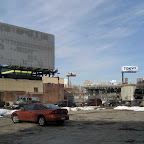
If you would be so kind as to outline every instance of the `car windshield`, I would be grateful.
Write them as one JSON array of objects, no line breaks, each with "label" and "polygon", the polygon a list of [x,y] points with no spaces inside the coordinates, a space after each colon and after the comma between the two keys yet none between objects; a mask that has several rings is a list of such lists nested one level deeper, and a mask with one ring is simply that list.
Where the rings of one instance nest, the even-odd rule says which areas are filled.
[{"label": "car windshield", "polygon": [[53,104],[40,104],[43,106],[47,109],[61,109],[61,108]]}]

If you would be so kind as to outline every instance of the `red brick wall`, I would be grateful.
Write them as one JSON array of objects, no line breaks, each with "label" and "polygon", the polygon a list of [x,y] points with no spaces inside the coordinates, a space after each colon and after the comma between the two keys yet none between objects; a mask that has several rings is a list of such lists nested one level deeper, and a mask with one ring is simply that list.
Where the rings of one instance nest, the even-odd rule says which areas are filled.
[{"label": "red brick wall", "polygon": [[72,88],[64,88],[64,90],[71,92],[72,92]]},{"label": "red brick wall", "polygon": [[[6,94],[6,100],[9,101],[17,101],[18,96],[23,96],[27,93],[24,91],[7,91]],[[5,93],[4,92],[0,92],[0,100],[5,100]]]},{"label": "red brick wall", "polygon": [[43,84],[44,91],[43,89],[44,93],[44,99],[45,103],[51,103],[55,104],[59,101],[64,100],[64,84],[59,84],[61,85],[55,84],[48,84],[47,83]]},{"label": "red brick wall", "polygon": [[[59,84],[61,85],[55,84],[45,84],[47,83],[43,84],[44,93],[42,94],[30,94],[31,97],[39,97],[41,103],[51,103],[55,104],[59,101],[64,100],[64,84]],[[7,102],[10,102],[17,101],[18,96],[27,96],[27,95],[25,91],[7,91],[6,94],[6,98]],[[5,94],[4,92],[0,92],[0,100],[5,100]]]},{"label": "red brick wall", "polygon": [[[20,96],[26,96],[27,98],[28,94],[27,95],[25,91],[7,91],[6,94],[6,101],[9,102],[17,101],[19,95]],[[44,101],[43,94],[31,94],[28,96],[33,97],[39,97],[41,103],[42,102],[43,104]],[[5,93],[4,92],[0,92],[0,100],[4,100],[5,102]]]}]

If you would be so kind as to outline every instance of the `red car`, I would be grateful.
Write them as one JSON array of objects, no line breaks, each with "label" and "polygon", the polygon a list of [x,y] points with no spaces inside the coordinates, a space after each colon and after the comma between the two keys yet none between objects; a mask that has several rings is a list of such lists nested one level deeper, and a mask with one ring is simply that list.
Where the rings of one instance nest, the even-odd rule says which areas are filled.
[{"label": "red car", "polygon": [[[86,101],[82,103],[82,105],[87,106],[95,106],[96,104],[95,99],[87,99]],[[102,103],[101,99],[97,99],[97,106],[103,105],[102,104]]]},{"label": "red car", "polygon": [[69,117],[67,109],[62,109],[59,107],[55,105],[51,104],[47,104],[35,103],[36,104],[31,104],[27,106],[22,110],[13,112],[11,115],[11,119],[12,119],[14,123],[19,123],[17,122],[25,121],[38,122],[40,126],[45,126],[46,124],[46,122],[50,121],[54,121],[58,124],[63,124],[65,120],[68,120],[69,118]]}]

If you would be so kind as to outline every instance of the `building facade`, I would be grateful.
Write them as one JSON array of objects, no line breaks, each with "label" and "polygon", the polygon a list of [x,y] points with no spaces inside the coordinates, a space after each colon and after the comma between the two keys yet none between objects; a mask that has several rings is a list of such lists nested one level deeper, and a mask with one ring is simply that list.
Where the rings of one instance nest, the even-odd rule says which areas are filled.
[{"label": "building facade", "polygon": [[14,101],[17,101],[18,97],[18,96],[22,96],[27,97],[29,92],[29,96],[32,97],[39,97],[40,102],[45,103],[51,103],[55,104],[56,103],[59,101],[64,99],[64,79],[62,78],[61,77],[58,81],[58,78],[50,77],[43,77],[42,80],[35,80],[9,79],[0,79],[0,100],[5,100],[5,98],[7,102],[10,102],[10,104],[13,104]]}]

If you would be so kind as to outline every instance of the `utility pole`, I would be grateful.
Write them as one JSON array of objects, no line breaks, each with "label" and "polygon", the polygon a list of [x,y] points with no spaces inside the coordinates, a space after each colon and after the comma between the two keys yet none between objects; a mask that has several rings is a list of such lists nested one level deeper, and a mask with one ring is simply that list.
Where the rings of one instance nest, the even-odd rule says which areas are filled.
[{"label": "utility pole", "polygon": [[143,77],[142,79],[142,98],[143,96]]},{"label": "utility pole", "polygon": [[68,88],[69,86],[69,77],[75,77],[76,75],[76,73],[68,72],[66,76],[68,77]]},{"label": "utility pole", "polygon": [[68,88],[69,86],[69,76],[67,76],[68,78]]},{"label": "utility pole", "polygon": [[124,72],[122,72],[122,83],[124,83]]},{"label": "utility pole", "polygon": [[59,83],[59,78],[58,74],[59,74],[61,73],[57,73],[58,83],[58,102],[59,100],[60,88],[59,89],[60,84]]}]

